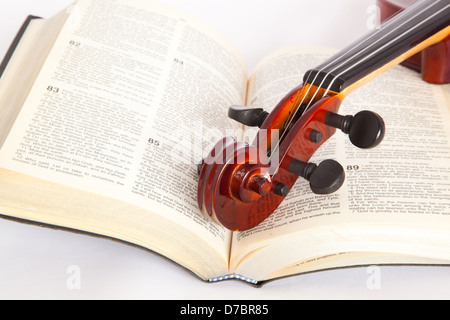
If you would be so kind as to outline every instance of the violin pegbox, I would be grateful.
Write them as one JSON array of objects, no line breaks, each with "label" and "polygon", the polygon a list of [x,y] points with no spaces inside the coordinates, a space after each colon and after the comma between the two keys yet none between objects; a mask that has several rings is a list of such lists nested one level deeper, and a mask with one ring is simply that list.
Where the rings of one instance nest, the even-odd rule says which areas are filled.
[{"label": "violin pegbox", "polygon": [[250,145],[227,137],[218,142],[214,148],[198,167],[199,176],[198,195],[198,203],[203,215],[233,231],[243,231],[253,228],[270,216],[286,197],[299,177],[307,180],[313,193],[322,195],[337,192],[345,181],[345,171],[337,161],[330,159],[317,164],[309,162],[317,150],[339,129],[349,135],[351,142],[361,148],[369,148],[378,145],[384,137],[384,121],[373,112],[364,111],[354,116],[341,116],[337,114],[343,98],[338,94],[331,94],[313,101],[305,100],[309,106],[305,107],[301,115],[294,118],[295,111],[304,106],[298,104],[299,97],[307,91],[302,85],[286,96],[270,114],[262,109],[239,106],[230,106],[228,113],[229,117],[247,126],[260,128],[254,142]]},{"label": "violin pegbox", "polygon": [[[429,1],[419,1],[348,47],[334,55],[317,67],[306,72],[302,84],[290,91],[278,104],[270,114],[261,109],[232,106],[229,111],[230,117],[248,126],[260,127],[253,145],[237,142],[229,138],[222,140],[203,162],[200,168],[198,203],[203,212],[230,230],[241,231],[255,227],[276,210],[300,177],[309,181],[312,191],[319,194],[327,194],[337,191],[344,182],[345,173],[341,165],[334,160],[326,160],[319,164],[310,163],[311,158],[323,143],[327,141],[338,129],[347,134],[354,145],[364,149],[376,147],[383,140],[385,133],[384,120],[374,112],[363,111],[353,116],[341,116],[338,112],[341,103],[347,95],[391,67],[430,47],[438,45],[441,53],[447,51],[450,37],[450,1]],[[437,64],[437,69],[447,62],[448,57],[444,54]],[[273,136],[280,138],[274,142]]]}]

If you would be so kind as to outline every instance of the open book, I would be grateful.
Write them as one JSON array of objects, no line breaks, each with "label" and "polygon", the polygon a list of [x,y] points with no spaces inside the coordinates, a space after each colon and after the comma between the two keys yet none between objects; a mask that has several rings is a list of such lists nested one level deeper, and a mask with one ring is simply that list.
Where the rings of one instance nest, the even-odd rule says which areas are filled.
[{"label": "open book", "polygon": [[316,162],[329,158],[337,159],[346,170],[346,183],[337,193],[325,196],[312,195],[307,182],[299,180],[279,209],[258,227],[244,232],[232,232],[202,217],[197,205],[197,165],[220,138],[230,136],[251,142],[256,133],[227,118],[228,106],[247,105],[271,110],[288,91],[299,84],[305,71],[323,62],[335,50],[313,47],[293,47],[281,49],[261,61],[249,78],[243,60],[228,41],[207,26],[186,14],[143,0],[81,0],[51,19],[32,19],[3,65],[5,69],[0,80],[0,214],[6,217],[109,237],[146,248],[172,260],[206,281],[240,279],[256,284],[285,276],[338,267],[373,264],[448,264],[450,260],[450,85],[428,85],[414,72],[400,66],[390,70],[354,93],[342,103],[341,114],[352,114],[367,108],[382,115],[386,123],[386,136],[381,146],[369,151],[354,148],[343,134],[337,134],[322,147],[312,160]]}]

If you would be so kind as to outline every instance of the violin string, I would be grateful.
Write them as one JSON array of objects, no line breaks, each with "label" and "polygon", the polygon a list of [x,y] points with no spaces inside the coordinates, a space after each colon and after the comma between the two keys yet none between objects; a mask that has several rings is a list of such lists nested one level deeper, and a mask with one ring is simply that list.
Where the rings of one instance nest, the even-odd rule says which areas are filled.
[{"label": "violin string", "polygon": [[[301,90],[294,103],[298,108],[289,116],[287,124],[281,136],[278,140],[276,147],[271,151],[270,162],[272,159],[273,155],[275,155],[274,150],[278,149],[280,143],[288,132],[287,128],[291,125],[294,120],[311,89],[313,85],[316,81],[320,73],[335,62],[334,59],[323,66],[322,69],[317,72],[313,80],[309,81],[313,72],[309,73],[305,81],[305,84],[311,84],[305,93],[305,85]],[[340,65],[334,69],[326,74],[323,79],[321,83],[317,88],[312,98],[304,110],[306,111],[310,108],[312,103],[326,80],[330,74],[342,65]],[[375,32],[358,45],[362,46],[366,42],[367,42],[377,35],[382,31],[381,28]],[[342,54],[350,54],[354,51],[359,50],[358,46],[353,46],[350,50]],[[414,8],[424,1],[418,1],[411,6],[410,9]],[[382,26],[386,27],[393,23],[391,19]],[[330,85],[322,96],[325,97],[331,87]],[[348,62],[352,58],[352,54],[349,58],[341,64]],[[373,44],[377,42],[372,42],[369,46]],[[335,59],[337,60],[341,57],[339,56]],[[336,78],[332,80],[333,84]],[[302,98],[301,102],[298,101]]]},{"label": "violin string", "polygon": [[[362,47],[365,48],[358,53],[363,55],[363,54],[381,41],[388,36],[402,27],[407,23],[412,20],[416,18],[425,11],[429,9],[441,0],[436,0],[430,5],[421,11],[416,15],[405,21],[394,29],[374,42],[370,43],[368,46]],[[348,71],[352,68],[359,64],[380,51],[382,49],[378,49],[372,53],[356,63],[356,64],[351,66],[344,71],[337,75],[332,78],[330,83],[324,93],[323,97],[327,95],[335,81],[343,74]],[[329,75],[343,66],[355,57],[351,56],[345,60],[338,65],[333,69],[327,73],[321,83],[318,87],[320,89],[325,82]],[[410,11],[423,4],[424,0],[414,3],[409,9]],[[393,20],[389,20],[389,22],[383,25],[383,29],[384,29],[397,21]],[[314,96],[310,101],[308,105],[305,110],[307,110],[311,107],[311,103],[312,103],[319,90],[317,90]],[[380,29],[369,38],[379,34],[383,30]],[[364,42],[359,46],[361,47]],[[383,49],[386,45],[382,47]]]},{"label": "violin string", "polygon": [[[362,45],[364,48],[364,43],[368,42],[369,46],[377,42],[369,42],[371,39],[379,34],[383,30],[380,29],[373,33],[368,37],[363,40],[362,42],[357,45],[353,46],[347,51],[342,53],[333,60],[329,62],[320,69],[316,74],[312,82],[308,82],[312,73],[310,72],[305,82],[313,85],[316,81],[320,73],[330,66],[342,56],[352,54],[356,51],[359,51]],[[312,99],[311,98],[309,104],[314,100],[317,94],[320,90],[326,79],[330,74],[342,65],[339,65],[334,69],[326,74],[320,85],[315,87],[317,87],[315,94]],[[311,88],[310,86],[305,95],[302,95],[304,88],[302,90],[301,94],[296,98],[296,105],[301,96],[303,96],[303,100],[301,101],[300,106],[304,102]],[[425,1],[422,0],[415,3],[408,8],[411,10],[420,4]],[[385,28],[390,26],[395,21],[389,20],[382,26]],[[346,60],[342,64],[346,63],[353,58],[353,54]],[[328,91],[321,97],[325,97],[329,90]],[[292,117],[291,120],[294,118],[296,117]],[[309,108],[307,107],[305,111]]]},{"label": "violin string", "polygon": [[[296,111],[288,118],[288,124],[278,141],[275,150],[277,150],[281,142],[288,131],[287,129],[292,123],[309,93],[319,74],[325,69],[335,62],[331,61],[325,65],[316,74],[313,81],[309,82],[312,72],[310,72],[305,82],[305,83],[310,84],[306,93],[303,95],[305,88],[304,86],[296,99],[294,106],[299,103]],[[368,49],[376,44],[387,36],[396,31],[411,20],[416,18],[421,14],[432,7],[441,0],[437,0],[411,18],[404,22],[393,30],[376,41],[371,43],[360,52],[361,53],[368,50]],[[325,75],[320,85],[315,87],[317,88],[312,99],[310,99],[308,104],[304,109],[304,113],[311,107],[314,100],[325,82],[330,75],[344,64],[349,62],[354,57],[350,56],[350,57]],[[323,98],[327,95],[335,81],[337,79],[344,73],[355,66],[368,59],[369,57],[363,58],[363,60],[348,68],[332,79],[329,85],[322,96]],[[369,37],[364,40],[359,46],[368,41],[393,23],[395,21],[391,19],[383,25],[383,27],[378,30]],[[419,26],[432,18],[448,8],[450,5],[448,5],[441,10],[419,24]],[[422,0],[409,7],[410,11],[421,5],[424,1]],[[348,54],[359,48],[356,46],[342,54]],[[372,56],[386,46],[387,44],[369,55]],[[275,154],[271,149],[270,162]],[[403,35],[399,35],[396,39],[390,41],[389,44]],[[298,102],[302,96],[302,102]],[[341,57],[340,56],[335,58],[336,60]],[[418,26],[417,26],[412,29],[416,29]]]},{"label": "violin string", "polygon": [[[336,79],[343,75],[351,69],[369,59],[387,46],[391,45],[391,44],[407,34],[408,34],[420,27],[427,22],[444,11],[450,8],[450,3],[446,6],[420,22],[413,27],[409,29],[404,33],[399,35],[384,45],[369,54],[364,56],[361,60],[359,60],[353,65],[344,70],[333,79],[330,83],[326,91],[327,94],[330,90]],[[419,15],[433,6],[441,0],[437,0],[437,2],[435,2],[431,5],[406,22],[406,23],[419,16]],[[395,31],[394,29],[391,33]],[[383,37],[384,39],[387,35]]]},{"label": "violin string", "polygon": [[[311,104],[314,100],[320,90],[328,77],[334,71],[338,68],[343,64],[348,62],[354,57],[353,54],[355,51],[359,51],[360,47],[365,47],[364,45],[367,41],[370,45],[374,43],[369,41],[370,40],[381,32],[381,29],[380,29],[370,35],[361,42],[356,45],[351,47],[348,51],[342,53],[338,56],[334,58],[336,59],[332,61],[322,67],[317,73],[315,78],[311,84],[315,83],[315,81],[320,73],[330,66],[336,61],[340,58],[345,55],[350,55],[350,58],[349,58],[332,70],[327,73],[322,80],[322,82],[317,87],[316,91],[313,96],[310,100],[308,105],[305,109],[305,111],[309,109]],[[382,26],[385,28],[390,26],[395,21],[389,20]],[[425,0],[422,0],[413,4],[410,8],[412,8],[423,2]],[[322,96],[322,98],[325,97],[331,87],[331,85]],[[337,79],[335,78],[333,82]]]}]

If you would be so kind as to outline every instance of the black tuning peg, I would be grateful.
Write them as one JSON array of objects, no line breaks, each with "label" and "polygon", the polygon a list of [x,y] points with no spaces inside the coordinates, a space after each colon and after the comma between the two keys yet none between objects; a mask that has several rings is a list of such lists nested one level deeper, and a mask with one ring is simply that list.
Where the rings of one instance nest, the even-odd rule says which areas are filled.
[{"label": "black tuning peg", "polygon": [[320,195],[335,193],[343,185],[345,178],[345,173],[343,167],[337,162],[333,160],[326,160],[318,165],[312,163],[308,163],[293,159],[289,166],[289,172],[290,172],[304,178],[310,182],[311,190],[316,194],[322,194]]},{"label": "black tuning peg", "polygon": [[357,147],[366,149],[375,147],[380,144],[384,137],[385,133],[385,125],[383,119],[376,113],[369,111],[363,111],[353,116],[342,116],[331,112],[326,116],[325,123],[327,125],[342,130],[345,134],[349,134],[350,141]]},{"label": "black tuning peg", "polygon": [[260,108],[255,108],[240,106],[230,106],[228,113],[228,117],[241,123],[248,126],[255,127],[261,127],[264,122],[269,114],[269,113]]}]

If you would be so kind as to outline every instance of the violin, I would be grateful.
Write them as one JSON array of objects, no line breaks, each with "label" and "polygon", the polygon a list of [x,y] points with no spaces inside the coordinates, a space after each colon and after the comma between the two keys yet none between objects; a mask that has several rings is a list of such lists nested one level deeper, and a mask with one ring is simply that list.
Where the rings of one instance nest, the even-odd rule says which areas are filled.
[{"label": "violin", "polygon": [[[449,57],[450,49],[450,36],[446,39],[425,49],[419,53],[414,55],[410,58],[401,63],[404,66],[419,72],[421,72],[423,79],[429,83],[440,84],[450,83],[450,61]],[[414,3],[417,0],[378,0],[377,4],[380,10],[380,19],[382,23],[388,20]]]},{"label": "violin", "polygon": [[272,214],[283,201],[299,178],[308,180],[312,192],[316,194],[330,194],[338,191],[345,181],[345,171],[336,160],[326,160],[318,164],[308,162],[316,151],[339,130],[348,135],[352,144],[361,149],[374,148],[380,144],[385,134],[385,125],[381,116],[371,111],[362,111],[354,115],[339,115],[339,108],[345,98],[352,92],[377,76],[395,65],[402,63],[421,71],[425,80],[437,83],[449,82],[450,0],[392,1],[378,0],[384,21],[381,26],[338,53],[322,64],[306,72],[300,85],[290,91],[276,106],[270,114],[262,109],[239,106],[231,106],[228,113],[229,117],[247,126],[260,127],[252,144],[236,141],[230,137],[224,137],[198,166],[198,206],[203,215],[233,231],[244,231],[255,227]]}]

